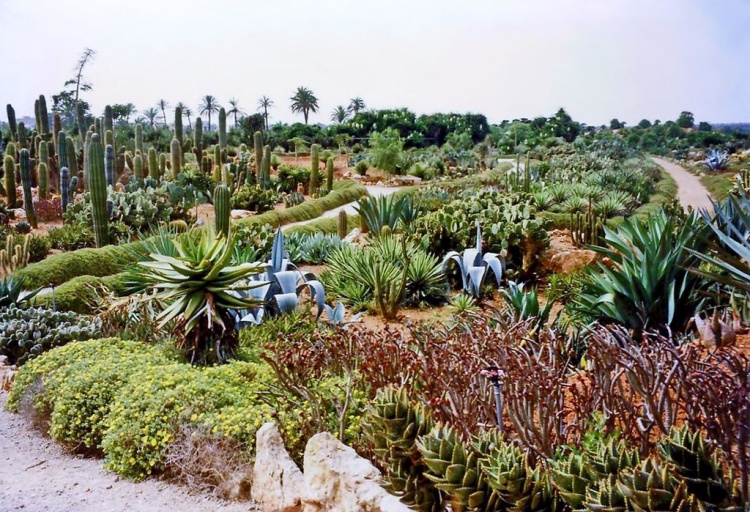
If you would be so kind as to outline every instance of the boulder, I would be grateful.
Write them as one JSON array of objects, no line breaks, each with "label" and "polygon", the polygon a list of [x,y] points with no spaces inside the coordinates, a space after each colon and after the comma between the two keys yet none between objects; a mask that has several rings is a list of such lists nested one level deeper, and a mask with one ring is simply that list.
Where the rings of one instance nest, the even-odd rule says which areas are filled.
[{"label": "boulder", "polygon": [[574,249],[559,252],[553,255],[550,260],[550,269],[556,272],[568,273],[591,265],[597,260],[597,254],[593,251],[585,249]]},{"label": "boulder", "polygon": [[266,423],[256,433],[256,456],[253,469],[252,498],[264,512],[298,512],[302,510],[301,498],[305,484],[303,474],[291,458],[285,448],[277,426],[273,423]]},{"label": "boulder", "polygon": [[348,243],[352,243],[357,240],[360,236],[361,235],[361,231],[359,228],[355,228],[355,229],[348,233],[346,237],[345,236],[344,241]]},{"label": "boulder", "polygon": [[246,210],[237,209],[233,209],[230,213],[230,217],[235,220],[244,218],[252,215],[254,213],[253,212]]},{"label": "boulder", "polygon": [[339,441],[329,433],[321,433],[312,437],[307,444],[304,456],[304,478],[306,486],[302,500],[305,512],[409,512],[409,508],[382,488],[382,475],[370,462],[356,454],[354,450]]}]

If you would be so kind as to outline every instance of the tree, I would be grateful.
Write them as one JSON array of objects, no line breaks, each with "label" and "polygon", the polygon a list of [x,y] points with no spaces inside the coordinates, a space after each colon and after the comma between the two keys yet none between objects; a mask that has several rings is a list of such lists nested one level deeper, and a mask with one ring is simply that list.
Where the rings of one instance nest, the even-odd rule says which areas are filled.
[{"label": "tree", "polygon": [[79,100],[80,91],[88,91],[92,89],[92,85],[84,81],[83,73],[85,66],[95,57],[95,50],[86,47],[81,56],[75,69],[76,75],[72,78],[65,82],[65,87],[75,85],[75,94],[74,101],[76,104]]},{"label": "tree", "polygon": [[401,158],[404,143],[396,129],[389,128],[381,132],[376,132],[372,133],[369,140],[370,150],[370,159],[373,165],[389,174],[396,171]]},{"label": "tree", "polygon": [[125,120],[126,123],[129,123],[129,118],[138,111],[132,103],[127,104],[113,104],[112,107],[113,117],[115,120],[120,119]]},{"label": "tree", "polygon": [[625,127],[625,123],[620,121],[616,118],[615,118],[610,121],[610,129],[614,130],[621,129]]},{"label": "tree", "polygon": [[153,107],[151,107],[143,111],[144,116],[148,119],[149,123],[151,129],[154,129],[155,125],[156,118],[159,114],[158,110]]},{"label": "tree", "polygon": [[573,142],[579,134],[581,130],[581,125],[573,120],[571,116],[561,107],[557,112],[554,117],[549,119],[549,122],[552,126],[554,136],[563,138],[567,142]]},{"label": "tree", "polygon": [[182,111],[184,116],[187,118],[188,124],[188,128],[191,132],[192,130],[192,126],[191,121],[192,111],[189,107],[185,106],[184,105]]},{"label": "tree", "polygon": [[202,98],[202,102],[199,108],[199,114],[207,114],[208,118],[208,124],[207,131],[211,131],[211,117],[212,113],[218,113],[220,106],[216,98],[211,95],[207,95]]},{"label": "tree", "polygon": [[650,128],[652,125],[650,121],[646,119],[642,119],[638,124],[638,127],[645,129]]},{"label": "tree", "polygon": [[318,100],[314,95],[312,91],[304,87],[298,87],[298,88],[294,95],[290,98],[292,102],[291,109],[293,113],[303,113],[305,124],[308,124],[309,112],[317,113],[319,107]]},{"label": "tree", "polygon": [[166,110],[169,106],[168,102],[166,100],[162,99],[158,102],[157,106],[162,112],[164,121],[164,125],[167,126],[168,124],[166,114]]},{"label": "tree", "polygon": [[698,125],[698,131],[703,132],[708,132],[712,131],[712,126],[710,123],[706,122],[700,122]]},{"label": "tree", "polygon": [[263,95],[258,102],[258,110],[263,110],[263,116],[265,120],[265,128],[267,132],[269,128],[268,119],[268,109],[274,105],[274,102],[267,97]]},{"label": "tree", "polygon": [[360,97],[356,97],[352,99],[351,98],[348,110],[352,113],[352,117],[355,117],[361,110],[365,110],[366,106],[364,102]]},{"label": "tree", "polygon": [[238,118],[237,120],[238,115],[243,116],[247,114],[239,108],[238,104],[238,100],[232,97],[229,101],[230,106],[233,107],[226,113],[229,115],[233,115],[234,119],[234,126],[237,127],[238,125]]},{"label": "tree", "polygon": [[[71,126],[76,126],[76,121],[75,117],[76,113],[76,102],[74,98],[74,92],[62,90],[59,94],[52,96],[53,103],[51,112],[60,114],[64,125]],[[85,101],[81,100],[78,102],[82,105],[85,115],[89,114],[90,105]]]},{"label": "tree", "polygon": [[331,116],[331,121],[338,123],[343,123],[347,119],[348,115],[348,111],[344,107],[339,105],[332,111]]},{"label": "tree", "polygon": [[691,112],[687,111],[682,111],[676,122],[679,127],[684,128],[694,128],[694,116]]}]

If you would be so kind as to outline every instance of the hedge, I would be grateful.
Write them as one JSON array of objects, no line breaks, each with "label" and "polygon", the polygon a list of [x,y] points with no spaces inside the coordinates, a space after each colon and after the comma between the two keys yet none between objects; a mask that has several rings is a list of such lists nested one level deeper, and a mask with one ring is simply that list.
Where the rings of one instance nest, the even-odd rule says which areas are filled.
[{"label": "hedge", "polygon": [[[71,311],[83,314],[94,314],[99,306],[99,298],[98,290],[103,288],[119,296],[125,295],[127,272],[121,272],[108,276],[101,277],[89,275],[78,276],[54,289],[54,306],[57,311]],[[51,291],[35,296],[34,303],[38,306],[53,307],[53,295]]]}]

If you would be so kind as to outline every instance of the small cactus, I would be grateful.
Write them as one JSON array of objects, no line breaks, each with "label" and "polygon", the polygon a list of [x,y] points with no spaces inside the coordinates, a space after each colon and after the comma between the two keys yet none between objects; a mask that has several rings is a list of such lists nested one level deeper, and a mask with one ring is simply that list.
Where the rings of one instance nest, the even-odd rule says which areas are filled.
[{"label": "small cactus", "polygon": [[165,153],[160,153],[159,158],[159,179],[163,179],[163,177],[166,171],[167,158]]},{"label": "small cactus", "polygon": [[115,180],[115,154],[114,149],[112,145],[108,144],[105,149],[104,156],[104,164],[106,180],[107,185],[114,186]]},{"label": "small cactus", "polygon": [[37,228],[38,226],[34,210],[31,186],[31,181],[32,167],[30,153],[28,149],[24,148],[19,153],[20,160],[19,164],[24,196],[24,208],[26,212],[28,222],[30,223],[33,228]]},{"label": "small cactus", "polygon": [[216,229],[217,233],[221,233],[227,236],[229,231],[230,217],[230,191],[226,184],[221,183],[215,187],[213,198],[214,204]]},{"label": "small cactus", "polygon": [[6,195],[9,207],[14,208],[17,202],[16,191],[16,180],[15,182],[16,167],[14,159],[9,152],[5,154],[4,161],[4,176]]},{"label": "small cactus", "polygon": [[347,236],[348,232],[348,219],[346,211],[343,209],[341,209],[338,214],[337,231],[339,238],[343,239]]},{"label": "small cactus", "polygon": [[185,233],[188,229],[188,225],[186,221],[181,219],[177,219],[179,220],[174,220],[169,223],[169,228],[173,231],[177,233]]},{"label": "small cactus", "polygon": [[91,144],[89,150],[89,188],[91,196],[93,222],[95,239],[97,247],[102,247],[108,244],[109,238],[108,226],[107,195],[107,186],[105,173],[104,156],[104,151],[98,134],[94,134],[91,139]]},{"label": "small cactus", "polygon": [[142,156],[140,154],[136,154],[133,160],[134,166],[134,175],[137,180],[144,180],[144,165]]},{"label": "small cactus", "polygon": [[112,130],[106,130],[104,136],[104,145],[112,145],[114,149],[114,134]]}]

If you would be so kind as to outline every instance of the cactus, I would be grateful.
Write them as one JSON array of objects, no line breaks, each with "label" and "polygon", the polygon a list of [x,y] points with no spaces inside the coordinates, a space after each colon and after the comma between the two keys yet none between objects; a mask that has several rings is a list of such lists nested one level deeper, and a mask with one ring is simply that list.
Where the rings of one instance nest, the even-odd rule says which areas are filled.
[{"label": "cactus", "polygon": [[17,123],[17,138],[19,149],[28,149],[28,144],[27,135],[24,123],[22,121]]},{"label": "cactus", "polygon": [[68,158],[67,161],[70,173],[71,173],[71,178],[77,176],[79,171],[77,154],[76,152],[75,145],[72,143],[67,145]]},{"label": "cactus", "polygon": [[66,210],[71,198],[70,193],[70,170],[66,167],[62,167],[60,173],[61,206],[63,214]]},{"label": "cactus", "polygon": [[181,148],[183,144],[183,125],[182,121],[183,115],[182,107],[177,106],[174,112],[175,116],[174,125],[174,137],[179,141]]},{"label": "cactus", "polygon": [[230,191],[226,184],[220,182],[215,188],[213,198],[215,213],[215,218],[216,232],[228,236],[230,221]]},{"label": "cactus", "polygon": [[211,174],[213,165],[211,160],[208,156],[204,155],[201,160],[200,162],[201,166],[201,170],[204,174],[208,175]]},{"label": "cactus", "polygon": [[155,148],[151,147],[148,151],[148,172],[150,177],[158,182],[160,178],[159,166],[158,161],[157,153]]},{"label": "cactus", "polygon": [[35,117],[35,127],[37,131],[41,131],[41,123],[40,104],[38,98],[37,100],[36,98],[34,107]]},{"label": "cactus", "polygon": [[222,173],[222,169],[220,165],[213,164],[213,168],[212,173],[212,178],[214,182],[219,183],[221,182],[223,178]]},{"label": "cactus", "polygon": [[326,163],[327,185],[327,189],[329,193],[333,190],[334,170],[334,161],[333,157],[329,157]]},{"label": "cactus", "polygon": [[50,140],[46,142],[47,149],[48,155],[48,168],[51,174],[57,171],[55,153],[55,146],[54,142]]},{"label": "cactus", "polygon": [[183,233],[188,231],[188,225],[186,221],[181,219],[174,220],[168,223],[169,229],[177,233]]},{"label": "cactus", "polygon": [[61,150],[57,147],[58,143],[59,134],[62,130],[62,122],[60,114],[56,113],[53,117],[53,140],[55,144],[55,154],[59,155]]},{"label": "cactus", "polygon": [[8,124],[10,129],[11,135],[11,140],[15,142],[18,141],[17,136],[17,131],[18,127],[16,121],[15,111],[11,104],[7,104],[6,109],[7,116],[8,120]]},{"label": "cactus", "polygon": [[310,183],[309,192],[312,197],[317,194],[319,187],[319,150],[320,148],[318,144],[313,144],[311,148],[311,164]]},{"label": "cactus", "polygon": [[144,180],[144,165],[142,156],[140,154],[136,154],[133,160],[134,166],[133,171],[134,169],[134,175],[136,179],[140,180]]},{"label": "cactus", "polygon": [[[70,158],[68,149],[67,136],[64,131],[60,131],[57,135],[57,158],[58,168],[62,170],[62,167],[69,167],[69,162]],[[59,185],[56,189],[59,190]]]},{"label": "cactus", "polygon": [[114,135],[112,130],[106,130],[104,136],[104,145],[112,145],[114,150]]},{"label": "cactus", "polygon": [[[219,146],[223,149],[227,149],[227,138],[226,115],[226,110],[222,107],[219,112],[219,118],[218,122],[219,130]],[[224,161],[221,162],[224,163]]]},{"label": "cactus", "polygon": [[114,187],[115,181],[115,155],[113,146],[108,144],[105,149],[104,156],[104,164],[106,180],[107,185]]},{"label": "cactus", "polygon": [[195,121],[194,136],[194,150],[197,162],[202,162],[203,156],[203,135],[202,120],[199,116]]},{"label": "cactus", "polygon": [[45,200],[49,198],[49,170],[47,164],[41,162],[38,166],[37,172],[38,190],[38,195],[39,199]]},{"label": "cactus", "polygon": [[262,188],[267,188],[270,184],[270,165],[271,153],[270,146],[266,145],[264,148],[264,152],[261,163],[261,174],[259,177],[259,182]]},{"label": "cactus", "polygon": [[166,171],[167,163],[167,158],[165,153],[160,153],[159,156],[159,179],[163,179],[164,176]]},{"label": "cactus", "polygon": [[173,179],[177,177],[181,172],[181,149],[179,141],[175,138],[173,138],[170,147],[170,159],[172,174]]},{"label": "cactus", "polygon": [[245,143],[241,143],[239,147],[239,152],[240,154],[248,152],[247,151],[247,146]]},{"label": "cactus", "polygon": [[347,236],[348,232],[348,219],[346,211],[342,208],[339,212],[337,222],[337,233],[339,238],[343,239]]},{"label": "cactus", "polygon": [[17,200],[16,193],[16,188],[15,173],[16,168],[14,158],[7,152],[4,158],[4,178],[7,201],[10,208],[15,208]]},{"label": "cactus", "polygon": [[104,151],[98,134],[94,134],[91,138],[91,143],[89,149],[89,187],[91,198],[95,240],[97,247],[102,247],[108,244],[109,234],[108,230],[107,189],[104,160]]},{"label": "cactus", "polygon": [[76,103],[76,121],[81,139],[82,143],[85,139],[85,135],[87,130],[86,126],[84,106],[80,101]]},{"label": "cactus", "polygon": [[38,146],[37,155],[39,164],[45,164],[49,170],[49,155],[48,146],[45,141],[40,140]]},{"label": "cactus", "polygon": [[[114,132],[114,123],[113,110],[110,105],[106,105],[104,110],[103,129],[106,134],[106,131],[110,131]],[[105,145],[107,142],[105,138]]]},{"label": "cactus", "polygon": [[94,133],[95,133],[101,136],[104,134],[103,127],[103,123],[102,118],[95,118],[94,121]]},{"label": "cactus", "polygon": [[590,201],[588,212],[584,214],[579,212],[574,215],[571,212],[569,227],[572,243],[577,246],[586,245],[599,245],[604,234],[604,225],[595,208],[593,208]]},{"label": "cactus", "polygon": [[39,152],[38,150],[42,142],[42,138],[33,131],[31,138],[33,142],[29,148],[30,150],[30,154],[31,158],[39,158]]},{"label": "cactus", "polygon": [[6,239],[5,248],[0,251],[0,266],[6,276],[11,274],[15,271],[24,267],[28,264],[30,256],[29,247],[31,235],[25,235],[22,244],[17,244],[14,235],[8,234]]},{"label": "cactus", "polygon": [[213,146],[213,160],[215,165],[217,165],[221,166],[222,162],[221,155],[221,149],[219,145],[218,144]]},{"label": "cactus", "polygon": [[255,171],[258,178],[260,181],[261,170],[261,166],[263,155],[263,147],[262,134],[259,130],[254,133],[254,145],[255,167]]},{"label": "cactus", "polygon": [[34,210],[31,186],[32,176],[32,167],[30,153],[28,149],[24,148],[20,152],[19,156],[20,160],[19,164],[24,196],[24,207],[28,221],[35,230],[38,226]]},{"label": "cactus", "polygon": [[135,126],[135,148],[136,152],[140,152],[143,156],[145,154],[143,139],[143,126],[138,122]]}]

